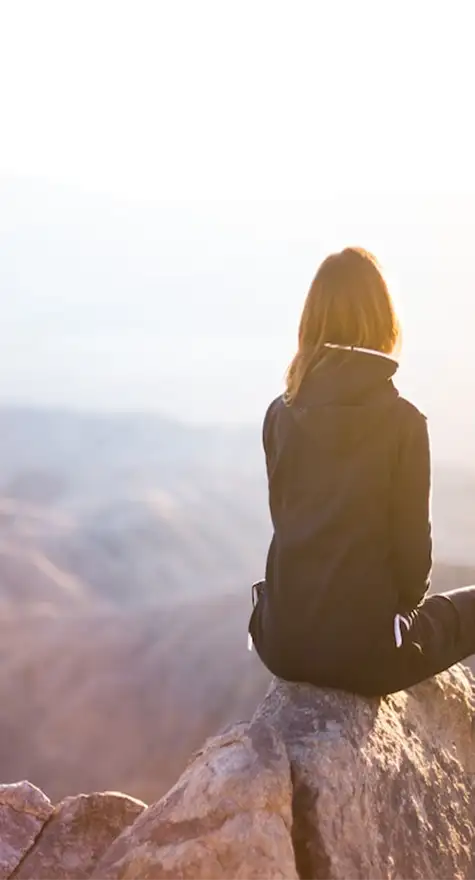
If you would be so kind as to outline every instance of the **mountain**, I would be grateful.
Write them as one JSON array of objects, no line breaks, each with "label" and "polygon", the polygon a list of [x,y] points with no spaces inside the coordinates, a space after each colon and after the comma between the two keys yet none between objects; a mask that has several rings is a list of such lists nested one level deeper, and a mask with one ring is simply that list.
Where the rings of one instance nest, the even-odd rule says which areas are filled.
[{"label": "mountain", "polygon": [[0,410],[0,598],[21,602],[28,594],[33,604],[80,603],[93,599],[103,603],[130,603],[218,593],[245,588],[260,575],[269,534],[258,432],[250,429],[192,428],[154,416],[130,415],[104,416],[48,411]]},{"label": "mountain", "polygon": [[244,595],[159,608],[101,612],[93,611],[51,617],[35,614],[16,619],[0,618],[0,780],[9,783],[25,777],[57,798],[73,792],[120,788],[151,802],[170,788],[191,754],[205,738],[233,721],[250,717],[271,678],[246,646],[246,630],[250,596]]},{"label": "mountain", "polygon": [[[26,777],[56,798],[79,791],[121,788],[147,801],[155,800],[173,783],[192,751],[224,725],[250,716],[270,679],[254,655],[246,651],[246,632],[250,606],[250,583],[262,575],[270,530],[260,438],[257,429],[189,427],[154,415],[98,415],[73,412],[0,409],[0,779],[6,782]],[[472,473],[436,467],[434,499],[436,545],[444,548],[434,567],[433,589],[444,590],[475,581],[475,557],[472,540],[475,488]]]},{"label": "mountain", "polygon": [[50,616],[45,614],[0,615],[0,779],[6,783],[25,778],[48,791],[53,800],[75,793],[99,790],[124,790],[146,801],[155,801],[172,785],[202,741],[234,722],[249,719],[271,680],[255,654],[246,651],[246,633],[250,604],[248,592],[232,596],[143,608],[74,610]]},{"label": "mountain", "polygon": [[[130,605],[216,596],[248,589],[251,582],[262,575],[270,532],[263,457],[260,446],[260,432],[255,428],[192,427],[156,416],[139,414],[103,415],[61,411],[9,409],[0,410],[0,606],[57,610],[87,607],[91,601],[102,607]],[[472,529],[475,518],[475,476],[469,471],[435,467],[434,483],[435,585],[439,588],[472,579],[475,562]]]}]

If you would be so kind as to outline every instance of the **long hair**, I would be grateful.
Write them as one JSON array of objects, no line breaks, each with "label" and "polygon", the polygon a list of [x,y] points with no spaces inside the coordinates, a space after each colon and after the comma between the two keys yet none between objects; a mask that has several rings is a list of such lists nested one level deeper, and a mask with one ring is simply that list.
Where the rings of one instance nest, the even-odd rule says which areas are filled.
[{"label": "long hair", "polygon": [[387,285],[377,261],[373,255],[361,248],[350,247],[326,258],[318,270],[306,298],[299,326],[298,349],[287,371],[285,401],[292,404],[306,375],[318,363],[326,343],[374,350],[389,355],[394,352],[400,341],[400,326]]}]

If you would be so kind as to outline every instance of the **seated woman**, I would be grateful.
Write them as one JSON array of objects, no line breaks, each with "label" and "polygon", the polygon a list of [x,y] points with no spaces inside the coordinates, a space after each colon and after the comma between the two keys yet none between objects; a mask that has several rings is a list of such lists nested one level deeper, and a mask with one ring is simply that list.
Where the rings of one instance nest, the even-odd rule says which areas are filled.
[{"label": "seated woman", "polygon": [[269,406],[263,429],[273,533],[263,582],[256,585],[257,598],[248,629],[258,654],[270,671],[281,678],[342,689],[365,695],[382,695],[404,689],[445,669],[475,652],[475,586],[426,598],[431,572],[430,479],[430,454],[426,419],[417,408],[398,394],[392,380],[398,366],[393,354],[398,349],[400,330],[388,289],[374,256],[360,249],[348,248],[325,259],[310,288],[300,321],[298,350],[288,371],[286,392]]}]

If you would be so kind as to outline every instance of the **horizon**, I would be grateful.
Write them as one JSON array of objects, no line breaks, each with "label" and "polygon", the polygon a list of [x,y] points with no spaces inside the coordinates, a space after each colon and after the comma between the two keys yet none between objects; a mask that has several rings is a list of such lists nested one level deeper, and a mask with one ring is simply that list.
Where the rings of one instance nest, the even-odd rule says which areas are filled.
[{"label": "horizon", "polygon": [[[242,438],[247,442],[251,439],[251,446],[246,445],[245,450],[246,457],[252,449],[253,456],[257,452],[262,464],[262,475],[265,471],[265,461],[262,443],[262,421],[236,422],[203,421],[188,421],[184,418],[175,417],[159,410],[121,409],[88,408],[74,405],[51,406],[47,404],[24,404],[6,403],[0,399],[0,418],[17,416],[24,417],[77,419],[89,422],[127,422],[136,420],[165,425],[169,428],[203,435],[216,433]],[[450,455],[439,454],[432,448],[432,463],[434,467],[436,483],[438,473],[442,472],[475,477],[475,467],[472,460],[463,460]]]},{"label": "horizon", "polygon": [[[0,145],[0,287],[5,293],[0,335],[5,368],[0,376],[0,401],[12,405],[71,406],[75,409],[155,411],[193,423],[260,424],[268,404],[282,389],[286,367],[294,353],[301,306],[317,266],[329,252],[354,243],[374,252],[387,272],[403,321],[404,343],[397,387],[428,414],[436,456],[471,463],[475,429],[468,402],[475,398],[475,374],[471,367],[472,329],[475,322],[475,270],[471,256],[475,202],[474,137],[468,112],[472,62],[468,19],[460,8],[445,11],[402,4],[393,13],[368,0],[354,8],[344,5],[245,3],[232,12],[213,0],[160,5],[145,0],[137,9],[105,0],[73,7],[54,0],[24,3],[0,10],[0,72],[9,86],[2,97],[3,136]],[[440,64],[440,41],[451,64]]]},{"label": "horizon", "polygon": [[[357,237],[383,261],[403,324],[403,351],[395,385],[428,414],[436,459],[472,464],[475,430],[467,402],[475,397],[475,374],[471,369],[471,315],[475,320],[475,269],[469,259],[470,209],[475,210],[475,196],[368,196],[363,207],[358,197],[336,196],[319,202],[241,203],[237,214],[236,203],[162,203],[88,194],[64,185],[0,178],[0,283],[8,294],[0,329],[3,356],[8,368],[0,377],[0,404],[73,409],[80,411],[153,412],[189,424],[260,425],[269,401],[282,392],[285,369],[293,353],[300,310],[311,278],[331,239],[338,248]],[[451,277],[463,277],[463,283],[451,293],[449,311],[446,290]],[[327,221],[325,234],[315,231],[314,217]],[[414,228],[422,234],[414,242]]]}]

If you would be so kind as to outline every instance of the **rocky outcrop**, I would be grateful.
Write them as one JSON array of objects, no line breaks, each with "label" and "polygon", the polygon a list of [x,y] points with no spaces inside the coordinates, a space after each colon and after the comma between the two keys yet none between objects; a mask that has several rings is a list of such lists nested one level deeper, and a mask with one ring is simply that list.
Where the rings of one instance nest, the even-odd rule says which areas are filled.
[{"label": "rocky outcrop", "polygon": [[238,725],[208,741],[193,757],[181,778],[166,796],[149,808],[118,795],[97,795],[63,802],[54,812],[45,797],[33,789],[31,808],[17,798],[19,789],[2,791],[0,823],[0,865],[4,876],[33,880],[49,877],[144,880],[175,878],[199,880],[306,878],[381,880],[475,877],[474,817],[475,811],[473,716],[475,709],[472,677],[460,666],[415,688],[380,700],[365,700],[339,692],[274,682],[250,723]]},{"label": "rocky outcrop", "polygon": [[309,687],[275,683],[250,723],[208,742],[167,797],[147,810],[113,845],[97,868],[96,878],[320,878],[346,880],[353,878],[473,878],[475,866],[472,844],[475,801],[471,774],[474,769],[472,720],[473,704],[472,681],[460,667],[409,691],[381,700],[365,700],[335,691],[322,691]]},{"label": "rocky outcrop", "polygon": [[26,782],[22,782],[17,784],[0,786],[0,880],[5,880],[11,876],[13,872],[34,845],[40,834],[44,825],[50,817],[54,809],[48,798],[37,788]]},{"label": "rocky outcrop", "polygon": [[298,878],[292,842],[292,785],[291,770],[284,742],[272,727],[266,723],[253,726],[242,725],[210,741],[194,759],[178,783],[162,801],[148,809],[130,832],[121,836],[98,865],[94,876],[101,879],[121,877],[148,878],[247,878],[267,878]]},{"label": "rocky outcrop", "polygon": [[145,808],[145,804],[121,794],[111,793],[84,795],[68,798],[55,808],[43,793],[26,781],[17,784],[0,787],[0,880],[15,878],[19,880],[54,880],[61,877],[65,880],[88,878],[98,862],[121,832],[135,820]]}]

